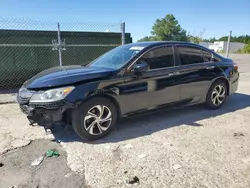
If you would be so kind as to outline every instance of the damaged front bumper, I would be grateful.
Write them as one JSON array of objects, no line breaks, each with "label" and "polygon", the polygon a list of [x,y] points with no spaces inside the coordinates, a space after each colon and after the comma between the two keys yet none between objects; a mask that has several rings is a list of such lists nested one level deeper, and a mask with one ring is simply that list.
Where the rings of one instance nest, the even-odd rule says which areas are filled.
[{"label": "damaged front bumper", "polygon": [[23,103],[18,100],[20,107],[21,111],[25,114],[30,122],[31,125],[36,124],[36,123],[41,126],[43,126],[46,128],[50,128],[53,124],[58,123],[63,123],[68,124],[70,116],[69,114],[71,109],[75,107],[73,106],[75,105],[67,103],[64,101],[55,102],[51,103],[39,103],[41,104],[33,103]]}]

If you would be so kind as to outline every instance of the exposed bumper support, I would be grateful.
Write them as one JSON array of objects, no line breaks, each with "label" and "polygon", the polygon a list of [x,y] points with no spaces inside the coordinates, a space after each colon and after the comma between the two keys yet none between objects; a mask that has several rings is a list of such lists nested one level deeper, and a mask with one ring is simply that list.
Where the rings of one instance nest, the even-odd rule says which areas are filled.
[{"label": "exposed bumper support", "polygon": [[56,105],[52,103],[51,104],[47,104],[39,105],[38,104],[20,105],[21,111],[25,114],[27,115],[28,120],[29,120],[31,125],[35,124],[36,123],[41,126],[45,126],[43,127],[48,128],[50,127],[54,124],[60,122],[64,122],[63,115],[68,109],[71,109],[75,107],[74,105],[70,104]]}]

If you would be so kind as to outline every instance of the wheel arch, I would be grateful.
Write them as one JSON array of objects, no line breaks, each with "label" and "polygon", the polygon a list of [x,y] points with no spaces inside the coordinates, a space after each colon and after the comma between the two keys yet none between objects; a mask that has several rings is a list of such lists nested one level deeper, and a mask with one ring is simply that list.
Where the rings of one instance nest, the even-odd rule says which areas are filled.
[{"label": "wheel arch", "polygon": [[213,81],[209,87],[208,92],[209,90],[214,83],[221,80],[222,81],[225,83],[227,88],[226,87],[227,91],[227,95],[229,95],[230,91],[230,87],[228,79],[225,77],[221,77],[217,78]]},{"label": "wheel arch", "polygon": [[228,79],[226,77],[220,76],[222,77],[218,77],[213,80],[209,85],[202,99],[201,98],[201,103],[206,101],[207,95],[211,87],[216,81],[221,80],[226,84],[227,89],[227,93],[225,94],[229,95],[230,91],[230,87]]},{"label": "wheel arch", "polygon": [[90,99],[97,97],[100,97],[105,98],[112,102],[114,104],[117,111],[118,120],[121,116],[121,109],[120,105],[115,96],[116,95],[109,92],[105,91],[107,92],[92,92],[87,95],[85,100],[83,101],[81,102],[83,102]]},{"label": "wheel arch", "polygon": [[[113,96],[102,94],[104,93],[100,93],[100,94],[93,95],[89,95],[83,100],[77,102],[77,107],[71,111],[71,123],[75,132],[81,137],[85,139],[86,138],[89,140],[95,140],[100,138],[108,134],[112,129],[115,125],[119,117],[119,105],[118,107],[116,102],[114,98],[110,98]],[[83,117],[85,117],[87,112],[89,111],[89,107],[93,107],[93,104],[97,105],[103,102],[104,102],[105,99],[105,102],[111,104],[112,102],[112,108],[115,112],[114,121],[111,121],[110,128],[108,128],[108,130],[98,132],[101,134],[95,134],[95,135],[89,132],[86,128],[83,122]]]}]

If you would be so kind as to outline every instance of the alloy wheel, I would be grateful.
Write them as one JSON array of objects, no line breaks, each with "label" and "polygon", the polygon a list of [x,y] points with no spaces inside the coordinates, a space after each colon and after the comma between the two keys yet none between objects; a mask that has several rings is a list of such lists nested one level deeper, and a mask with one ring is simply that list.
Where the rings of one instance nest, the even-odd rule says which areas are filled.
[{"label": "alloy wheel", "polygon": [[216,106],[220,106],[218,105],[222,104],[225,99],[226,91],[224,86],[222,85],[216,85],[214,89],[211,96],[212,103]]},{"label": "alloy wheel", "polygon": [[93,107],[87,112],[87,113],[84,119],[84,127],[87,132],[92,135],[99,135],[106,131],[110,127],[112,120],[112,115],[111,111],[107,106],[103,105],[97,105]]}]

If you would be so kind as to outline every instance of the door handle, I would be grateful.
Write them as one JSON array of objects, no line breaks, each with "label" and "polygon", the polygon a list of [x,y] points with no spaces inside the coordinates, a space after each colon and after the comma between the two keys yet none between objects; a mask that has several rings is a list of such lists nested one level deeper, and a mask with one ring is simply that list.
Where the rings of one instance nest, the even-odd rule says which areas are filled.
[{"label": "door handle", "polygon": [[210,69],[214,69],[214,66],[209,66],[205,68],[209,70]]},{"label": "door handle", "polygon": [[181,73],[179,72],[175,72],[175,75],[179,75]]},{"label": "door handle", "polygon": [[167,75],[170,76],[181,74],[180,73],[180,72],[172,72]]}]

